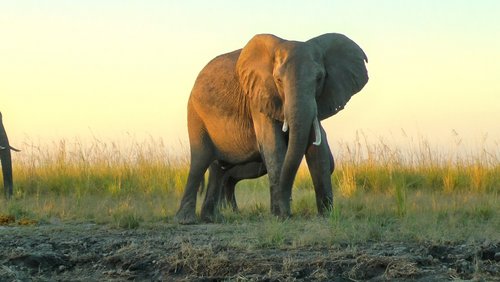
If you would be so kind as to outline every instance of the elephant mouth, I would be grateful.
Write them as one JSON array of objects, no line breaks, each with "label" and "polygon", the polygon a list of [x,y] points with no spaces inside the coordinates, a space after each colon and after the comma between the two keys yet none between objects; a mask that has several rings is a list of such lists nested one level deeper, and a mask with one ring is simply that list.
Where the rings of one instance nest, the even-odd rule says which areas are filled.
[{"label": "elephant mouth", "polygon": [[[317,115],[314,119],[313,124],[313,126],[315,134],[315,140],[312,144],[316,146],[319,146],[321,143],[321,132],[319,124],[319,119],[318,121]],[[282,130],[283,132],[287,132],[288,130],[288,124],[286,120],[286,118],[283,123]]]}]

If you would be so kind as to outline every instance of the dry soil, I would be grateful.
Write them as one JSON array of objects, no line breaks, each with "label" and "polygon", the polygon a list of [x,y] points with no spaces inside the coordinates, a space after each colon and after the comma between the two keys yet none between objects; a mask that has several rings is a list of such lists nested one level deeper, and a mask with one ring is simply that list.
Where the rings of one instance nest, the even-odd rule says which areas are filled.
[{"label": "dry soil", "polygon": [[285,246],[278,248],[254,247],[250,244],[235,244],[241,234],[233,231],[241,227],[230,224],[218,224],[183,226],[172,224],[157,224],[129,230],[116,228],[108,225],[59,223],[28,226],[10,225],[0,227],[0,281],[58,281],[121,281],[125,280],[146,281],[217,281],[221,280],[260,281],[385,281],[441,281],[451,279],[467,279],[491,281],[500,281],[500,242],[462,243],[390,242],[340,243],[327,246],[319,245],[304,247]]}]

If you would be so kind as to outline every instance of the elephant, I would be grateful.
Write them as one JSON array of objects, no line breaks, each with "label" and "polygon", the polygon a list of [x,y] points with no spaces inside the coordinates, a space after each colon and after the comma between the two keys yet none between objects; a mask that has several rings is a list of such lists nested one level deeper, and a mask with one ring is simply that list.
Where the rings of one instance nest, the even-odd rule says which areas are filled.
[{"label": "elephant", "polygon": [[[230,205],[233,211],[237,212],[238,208],[235,196],[235,186],[241,180],[257,178],[267,174],[267,170],[263,162],[250,162],[248,163],[234,166],[230,168],[221,167],[224,173],[220,182],[209,176],[208,186],[215,185],[219,182],[219,187],[214,187],[217,189],[206,189],[217,193],[214,198],[216,199],[215,206],[218,202],[224,205]],[[204,200],[207,201],[211,196],[208,192]],[[220,166],[219,162],[215,162],[210,166]]]},{"label": "elephant", "polygon": [[6,131],[3,124],[3,117],[0,111],[0,160],[2,165],[2,169],[4,189],[5,198],[9,199],[12,197],[13,191],[13,178],[12,169],[11,150],[19,152],[19,150],[11,146],[8,139]]},{"label": "elephant", "polygon": [[[264,162],[269,178],[272,214],[282,218],[292,216],[290,207],[292,187],[297,170],[305,154],[315,188],[318,212],[323,215],[333,207],[333,196],[331,184],[328,147],[325,143],[326,134],[320,122],[342,110],[351,97],[362,89],[368,81],[368,74],[365,63],[369,62],[363,50],[353,41],[344,35],[336,33],[327,33],[303,42],[286,40],[270,34],[256,34],[243,48],[214,58],[199,72],[188,100],[187,117],[190,148],[190,165],[188,177],[179,208],[174,219],[181,224],[191,224],[196,222],[196,197],[197,191],[206,170],[210,167],[210,175],[220,183],[224,174],[223,167],[258,162]],[[207,191],[208,196],[202,204],[201,219],[213,217],[218,185],[210,185]],[[216,160],[220,166],[210,166]]]},{"label": "elephant", "polygon": [[[242,180],[258,178],[266,174],[267,170],[264,163],[260,162],[250,162],[250,163],[239,165],[234,166],[230,168],[221,168],[225,171],[222,178],[221,183],[219,188],[221,189],[220,194],[216,199],[224,206],[229,205],[235,213],[239,211],[238,206],[236,201],[235,192],[235,187],[238,182]],[[333,172],[335,167],[333,155],[329,149],[330,167],[330,176]],[[211,165],[218,165],[216,161]],[[208,185],[215,185],[209,181]],[[207,194],[205,199],[211,196]],[[326,138],[323,142],[327,142]],[[212,182],[215,181],[211,179]]]}]

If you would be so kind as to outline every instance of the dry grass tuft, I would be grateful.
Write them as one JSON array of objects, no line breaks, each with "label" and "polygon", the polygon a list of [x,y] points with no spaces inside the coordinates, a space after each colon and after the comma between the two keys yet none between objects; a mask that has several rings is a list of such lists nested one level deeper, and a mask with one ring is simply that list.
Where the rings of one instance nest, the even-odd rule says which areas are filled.
[{"label": "dry grass tuft", "polygon": [[174,273],[196,274],[198,276],[214,277],[215,276],[224,276],[228,274],[226,270],[230,264],[230,262],[224,254],[216,254],[211,245],[199,246],[195,246],[192,244],[187,242],[183,242],[177,256],[169,258],[168,262],[171,270]]},{"label": "dry grass tuft", "polygon": [[[10,225],[16,223],[16,216],[12,215],[0,215],[0,226]],[[17,219],[17,224],[23,226],[31,225],[35,225],[38,224],[38,221],[28,218],[24,217],[18,220]]]},{"label": "dry grass tuft", "polygon": [[15,216],[11,215],[0,215],[0,225],[7,225],[11,224],[15,222]]},{"label": "dry grass tuft", "polygon": [[400,259],[396,259],[389,263],[384,274],[385,279],[406,278],[414,278],[418,276],[420,271],[415,262],[411,262],[398,258]]},{"label": "dry grass tuft", "polygon": [[25,218],[23,218],[18,221],[18,225],[27,226],[31,225],[35,225],[39,222],[33,219]]},{"label": "dry grass tuft", "polygon": [[407,278],[414,278],[419,274],[419,270],[416,264],[401,257],[394,257],[376,256],[362,255],[356,259],[356,264],[348,273],[348,277],[353,280],[367,280],[382,276],[384,279]]}]

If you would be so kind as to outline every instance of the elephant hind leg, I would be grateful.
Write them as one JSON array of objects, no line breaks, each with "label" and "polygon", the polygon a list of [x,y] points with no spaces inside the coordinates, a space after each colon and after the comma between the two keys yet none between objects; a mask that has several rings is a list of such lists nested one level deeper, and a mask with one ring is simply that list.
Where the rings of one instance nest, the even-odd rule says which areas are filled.
[{"label": "elephant hind leg", "polygon": [[204,174],[207,169],[212,161],[210,155],[206,154],[201,156],[201,159],[199,154],[195,159],[192,157],[189,174],[182,199],[180,207],[175,217],[175,221],[181,224],[194,224],[196,221],[196,206],[197,194],[201,181],[203,180]]},{"label": "elephant hind leg", "polygon": [[234,212],[237,212],[238,210],[235,197],[235,186],[238,181],[233,178],[234,177],[228,176],[229,172],[225,172],[223,177],[221,183],[220,187],[222,187],[222,189],[219,194],[219,198],[218,203],[220,207],[225,208],[231,207]]},{"label": "elephant hind leg", "polygon": [[181,224],[194,224],[196,221],[196,203],[198,190],[204,178],[204,174],[210,165],[214,160],[214,147],[204,127],[203,123],[195,111],[188,107],[188,127],[191,151],[191,159],[188,177],[180,207],[174,219],[177,222]]},{"label": "elephant hind leg", "polygon": [[236,179],[229,177],[226,182],[224,186],[225,201],[231,205],[233,212],[237,212],[239,211],[236,200],[235,195],[235,187],[238,181]]},{"label": "elephant hind leg", "polygon": [[209,178],[208,182],[207,191],[202,207],[201,214],[201,219],[205,222],[215,222],[215,213],[221,196],[221,186],[223,182],[224,175],[224,171],[220,164],[216,161],[211,164],[209,170]]}]

